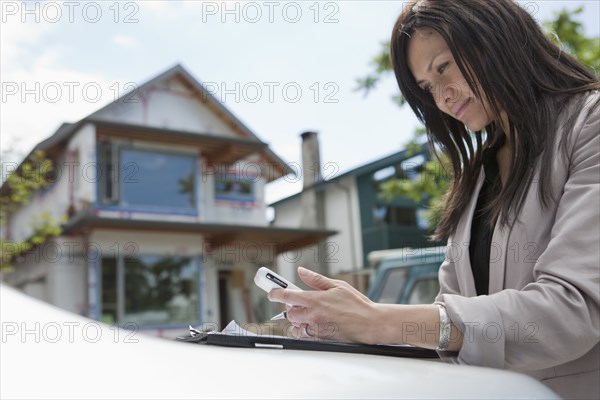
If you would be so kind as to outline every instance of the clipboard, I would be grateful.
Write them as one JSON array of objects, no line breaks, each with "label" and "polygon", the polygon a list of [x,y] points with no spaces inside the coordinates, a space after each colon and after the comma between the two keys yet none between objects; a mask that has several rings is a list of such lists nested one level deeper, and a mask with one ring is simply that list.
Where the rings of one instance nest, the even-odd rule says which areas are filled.
[{"label": "clipboard", "polygon": [[436,351],[407,345],[374,345],[347,343],[325,340],[296,339],[278,336],[262,336],[258,335],[254,336],[224,334],[211,332],[209,333],[204,332],[197,335],[181,337],[175,339],[179,341],[200,344],[230,347],[284,349],[337,352],[346,353],[355,353],[397,357],[414,358],[437,359],[439,357]]}]

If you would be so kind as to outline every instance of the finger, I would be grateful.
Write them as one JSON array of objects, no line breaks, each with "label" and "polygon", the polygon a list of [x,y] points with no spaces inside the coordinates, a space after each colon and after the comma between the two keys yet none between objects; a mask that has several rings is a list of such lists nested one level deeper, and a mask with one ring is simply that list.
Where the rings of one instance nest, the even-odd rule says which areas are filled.
[{"label": "finger", "polygon": [[297,325],[293,325],[291,329],[290,333],[293,338],[301,338],[302,336],[302,330],[301,326]]},{"label": "finger", "polygon": [[315,331],[312,327],[307,324],[303,324],[302,326],[303,328],[303,332],[302,330],[303,337],[307,337],[312,338],[314,335]]},{"label": "finger", "polygon": [[329,278],[302,267],[298,267],[298,274],[301,279],[305,284],[314,289],[321,290],[326,290],[337,286],[336,282]]},{"label": "finger", "polygon": [[312,331],[310,327],[306,324],[303,324],[299,325],[294,325],[291,332],[293,337],[298,338],[304,338],[304,339],[313,337],[311,334]]},{"label": "finger", "polygon": [[298,306],[305,307],[308,302],[307,296],[307,292],[299,290],[291,289],[273,289],[268,293],[267,298],[271,301],[282,303],[292,306]]},{"label": "finger", "polygon": [[287,313],[287,317],[288,321],[289,321],[296,325],[299,324],[312,322],[309,319],[308,313],[308,309],[303,307],[299,307],[295,306],[290,309]]}]

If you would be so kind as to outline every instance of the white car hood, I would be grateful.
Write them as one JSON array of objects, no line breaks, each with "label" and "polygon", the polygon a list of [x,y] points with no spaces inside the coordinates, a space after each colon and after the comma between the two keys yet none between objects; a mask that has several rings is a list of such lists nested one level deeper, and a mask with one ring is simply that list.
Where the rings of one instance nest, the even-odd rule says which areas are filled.
[{"label": "white car hood", "polygon": [[63,399],[110,398],[176,399],[199,398],[356,398],[430,398],[534,398],[553,399],[558,397],[545,386],[526,375],[485,368],[451,365],[436,361],[365,355],[291,350],[227,348],[176,342],[125,331],[73,314],[32,298],[2,284],[0,288],[2,335],[0,346],[0,398],[59,398]]}]

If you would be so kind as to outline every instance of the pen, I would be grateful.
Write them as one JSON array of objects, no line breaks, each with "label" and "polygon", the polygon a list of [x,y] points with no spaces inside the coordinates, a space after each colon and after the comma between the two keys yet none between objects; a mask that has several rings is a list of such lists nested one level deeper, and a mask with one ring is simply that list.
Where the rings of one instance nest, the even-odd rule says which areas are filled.
[{"label": "pen", "polygon": [[286,319],[287,317],[287,311],[284,311],[272,317],[270,320],[277,320]]}]

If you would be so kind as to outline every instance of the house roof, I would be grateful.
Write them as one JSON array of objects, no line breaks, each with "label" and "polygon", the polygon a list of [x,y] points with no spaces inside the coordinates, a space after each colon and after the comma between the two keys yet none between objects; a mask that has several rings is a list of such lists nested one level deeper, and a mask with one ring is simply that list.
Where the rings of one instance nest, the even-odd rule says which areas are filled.
[{"label": "house roof", "polygon": [[155,142],[176,143],[182,145],[197,146],[201,148],[202,154],[209,162],[231,164],[252,154],[262,151],[267,148],[267,144],[258,140],[252,140],[240,138],[227,137],[186,131],[158,128],[114,122],[88,120],[96,124],[98,136],[112,136],[123,137],[133,139],[142,139],[151,140]]},{"label": "house roof", "polygon": [[[118,125],[122,128],[127,128],[150,135],[154,133],[154,140],[159,132],[173,134],[178,139],[192,139],[196,134],[199,141],[211,138],[213,146],[221,139],[222,147],[215,162],[233,162],[254,153],[258,153],[262,155],[272,168],[272,173],[268,178],[268,182],[295,172],[285,161],[278,156],[247,127],[220,102],[197,80],[179,64],[141,85],[132,90],[139,93],[161,81],[176,78],[187,87],[216,115],[222,120],[235,132],[239,134],[240,138],[228,138],[200,132],[191,132],[116,123],[103,120],[97,117],[104,111],[116,103],[123,103],[129,101],[132,91],[126,93],[118,99],[75,123],[63,123],[51,136],[37,144],[25,159],[27,159],[36,151],[43,150],[51,157],[55,155],[73,134],[85,123],[90,123],[107,127],[111,124]],[[3,182],[0,191],[6,190]],[[244,149],[234,149],[238,146]],[[237,155],[241,158],[234,159]],[[205,140],[204,144],[209,143]]]},{"label": "house roof", "polygon": [[337,231],[321,229],[307,229],[236,225],[226,224],[216,224],[192,222],[182,222],[154,220],[121,219],[96,216],[88,212],[72,217],[63,227],[63,234],[72,234],[95,229],[134,230],[139,231],[176,232],[203,234],[208,242],[215,248],[223,247],[236,242],[252,242],[273,245],[277,254],[316,244],[330,236],[337,234]]},{"label": "house roof", "polygon": [[[139,93],[161,81],[168,80],[174,78],[179,78],[181,82],[197,95],[200,100],[216,115],[220,118],[233,130],[242,136],[262,143],[258,137],[240,120],[205,88],[201,83],[184,68],[179,64],[176,65],[140,86],[132,90]],[[267,147],[261,152],[268,160],[282,166],[281,177],[295,172],[283,160]],[[114,105],[113,102],[90,115],[89,118],[95,118],[105,110]],[[114,102],[119,103],[128,101],[132,92],[127,92]]]},{"label": "house roof", "polygon": [[[345,178],[354,176],[355,177],[374,173],[382,169],[402,162],[419,153],[415,154],[413,149],[405,149],[383,157],[352,169],[328,180],[324,180],[309,187],[302,190],[313,190],[320,191],[324,190],[329,186],[333,184],[339,184],[340,181]],[[269,204],[269,206],[276,206],[301,196],[302,191],[297,193]],[[427,150],[428,143],[424,143],[421,148],[421,152]]]},{"label": "house roof", "polygon": [[[133,90],[139,93],[161,81],[177,78],[186,86],[216,115],[220,118],[234,131],[242,136],[254,141],[263,143],[251,130],[217,99],[193,76],[184,68],[180,64],[176,64],[175,66],[138,87]],[[267,145],[260,153],[281,172],[275,179],[290,174],[294,174],[293,169],[289,167],[287,163],[274,153]],[[116,100],[117,103],[127,101],[131,95],[129,91]],[[109,104],[89,116],[94,118],[113,105]]]}]

